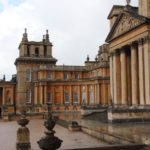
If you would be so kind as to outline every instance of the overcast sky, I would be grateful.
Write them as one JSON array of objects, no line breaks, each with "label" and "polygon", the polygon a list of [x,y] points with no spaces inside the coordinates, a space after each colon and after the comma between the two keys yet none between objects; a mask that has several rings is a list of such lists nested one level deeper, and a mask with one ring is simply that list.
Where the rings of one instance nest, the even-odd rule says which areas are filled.
[{"label": "overcast sky", "polygon": [[[16,73],[16,69],[14,63],[19,54],[18,50],[18,46],[21,40],[25,26],[28,30],[28,36],[29,40],[41,41],[46,29],[48,29],[50,34],[50,39],[53,44],[53,56],[59,60],[57,64],[72,65],[83,65],[88,53],[90,56],[91,60],[94,59],[97,54],[99,46],[103,44],[107,35],[109,31],[109,23],[107,17],[113,5],[125,5],[127,0],[0,0],[0,79],[5,73],[7,79],[10,79],[11,75]],[[138,4],[138,0],[131,0],[132,5],[137,6]]]}]

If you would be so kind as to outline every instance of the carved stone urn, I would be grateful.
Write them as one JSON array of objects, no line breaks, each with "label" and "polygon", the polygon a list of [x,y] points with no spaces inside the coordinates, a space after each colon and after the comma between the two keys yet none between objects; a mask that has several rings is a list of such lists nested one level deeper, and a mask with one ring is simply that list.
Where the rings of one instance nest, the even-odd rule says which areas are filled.
[{"label": "carved stone urn", "polygon": [[59,148],[60,148],[62,142],[63,141],[58,138],[59,137],[54,136],[55,132],[53,129],[55,126],[56,122],[56,118],[53,117],[51,113],[48,114],[48,118],[44,123],[44,125],[47,130],[46,133],[45,131],[46,136],[42,138],[37,142],[40,148],[40,149],[45,150],[55,150]]}]

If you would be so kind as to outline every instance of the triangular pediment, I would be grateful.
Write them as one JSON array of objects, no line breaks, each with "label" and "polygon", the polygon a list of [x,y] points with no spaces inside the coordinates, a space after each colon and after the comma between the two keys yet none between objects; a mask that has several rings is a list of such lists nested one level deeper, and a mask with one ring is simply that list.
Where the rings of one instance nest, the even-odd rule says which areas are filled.
[{"label": "triangular pediment", "polygon": [[145,18],[140,16],[135,16],[129,13],[124,13],[120,14],[120,15],[113,26],[106,40],[106,41],[110,41],[115,38],[116,38],[125,33],[130,31],[131,30],[144,23],[145,22]]}]

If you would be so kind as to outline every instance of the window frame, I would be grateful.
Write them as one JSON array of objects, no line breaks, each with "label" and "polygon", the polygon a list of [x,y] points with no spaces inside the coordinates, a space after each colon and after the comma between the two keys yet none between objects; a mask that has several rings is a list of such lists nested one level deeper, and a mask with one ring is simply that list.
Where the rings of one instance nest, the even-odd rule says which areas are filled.
[{"label": "window frame", "polygon": [[31,104],[31,89],[27,89],[26,92],[26,104]]},{"label": "window frame", "polygon": [[26,69],[26,82],[30,82],[31,80],[31,69]]}]

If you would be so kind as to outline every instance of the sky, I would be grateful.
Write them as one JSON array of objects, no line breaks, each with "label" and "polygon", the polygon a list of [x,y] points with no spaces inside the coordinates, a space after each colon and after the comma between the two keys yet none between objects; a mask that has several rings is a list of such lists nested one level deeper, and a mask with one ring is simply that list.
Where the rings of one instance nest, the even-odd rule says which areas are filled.
[{"label": "sky", "polygon": [[[0,77],[1,79],[5,73],[6,79],[9,80],[12,74],[16,74],[16,68],[14,64],[15,60],[19,55],[18,47],[21,40],[24,32],[24,28],[27,28],[28,32],[28,39],[34,41],[41,41],[43,36],[46,32],[48,28],[50,36],[50,40],[53,44],[53,56],[58,60],[57,65],[84,65],[87,55],[90,55],[90,60],[94,60],[98,52],[99,46],[103,44],[109,32],[109,21],[106,19],[113,5],[125,5],[127,0],[0,0],[0,64]],[[138,0],[131,0],[131,4],[134,6],[138,6]]]}]

